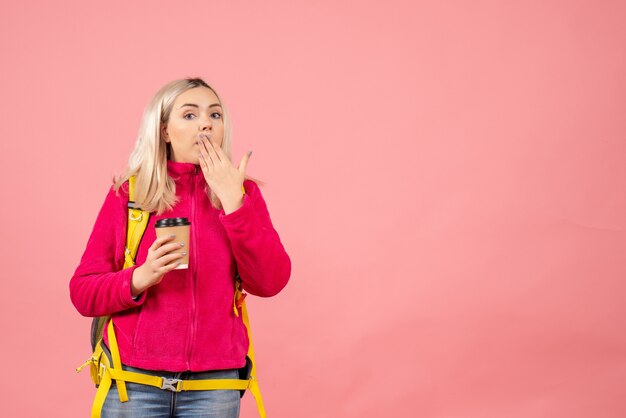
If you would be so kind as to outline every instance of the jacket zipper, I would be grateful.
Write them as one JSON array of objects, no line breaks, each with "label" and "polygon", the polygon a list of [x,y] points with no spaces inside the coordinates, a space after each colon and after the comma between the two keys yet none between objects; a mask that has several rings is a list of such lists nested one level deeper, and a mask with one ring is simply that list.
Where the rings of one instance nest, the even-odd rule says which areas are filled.
[{"label": "jacket zipper", "polygon": [[191,329],[190,336],[191,334],[191,340],[189,346],[189,350],[187,354],[187,369],[190,370],[190,362],[193,349],[194,336],[195,332],[195,315],[196,317],[195,308],[195,299],[196,279],[195,270],[194,272],[196,257],[196,246],[194,230],[198,230],[194,228],[195,222],[194,214],[195,210],[195,203],[196,181],[197,167],[195,167],[194,174],[192,181],[191,196],[191,218],[190,239],[191,243],[189,268],[189,273],[191,274],[192,294],[192,299],[191,304],[192,308]]}]

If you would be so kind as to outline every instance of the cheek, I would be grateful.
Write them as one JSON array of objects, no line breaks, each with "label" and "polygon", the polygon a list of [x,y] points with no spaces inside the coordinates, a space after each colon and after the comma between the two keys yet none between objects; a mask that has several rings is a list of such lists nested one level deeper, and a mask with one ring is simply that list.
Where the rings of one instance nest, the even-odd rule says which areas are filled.
[{"label": "cheek", "polygon": [[181,132],[193,131],[195,127],[192,123],[183,119],[180,119],[176,118],[170,122],[170,129],[174,131]]},{"label": "cheek", "polygon": [[183,132],[187,129],[186,128],[185,124],[173,122],[170,126],[170,131],[173,132]]}]

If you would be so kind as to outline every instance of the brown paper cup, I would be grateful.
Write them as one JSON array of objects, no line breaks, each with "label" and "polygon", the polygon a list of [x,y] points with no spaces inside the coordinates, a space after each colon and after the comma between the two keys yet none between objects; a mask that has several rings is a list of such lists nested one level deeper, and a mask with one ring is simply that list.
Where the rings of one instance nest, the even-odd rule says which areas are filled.
[{"label": "brown paper cup", "polygon": [[186,252],[188,254],[178,260],[181,264],[174,269],[188,269],[190,252],[189,244],[190,230],[190,223],[187,218],[165,218],[156,222],[155,229],[157,238],[174,234],[175,238],[167,243],[178,242],[183,242],[185,245],[178,250],[174,250],[168,254],[175,253]]}]

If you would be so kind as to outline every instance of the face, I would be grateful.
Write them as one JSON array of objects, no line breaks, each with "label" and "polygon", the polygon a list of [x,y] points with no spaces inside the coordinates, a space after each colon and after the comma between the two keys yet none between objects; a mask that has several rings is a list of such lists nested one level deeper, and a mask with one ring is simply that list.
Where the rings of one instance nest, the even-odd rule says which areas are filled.
[{"label": "face", "polygon": [[208,133],[221,147],[224,128],[223,119],[223,110],[216,95],[211,89],[204,87],[195,87],[180,94],[175,100],[167,125],[161,127],[161,136],[171,147],[170,160],[177,162],[187,162],[199,164],[199,155],[200,149],[197,141],[199,133]]}]

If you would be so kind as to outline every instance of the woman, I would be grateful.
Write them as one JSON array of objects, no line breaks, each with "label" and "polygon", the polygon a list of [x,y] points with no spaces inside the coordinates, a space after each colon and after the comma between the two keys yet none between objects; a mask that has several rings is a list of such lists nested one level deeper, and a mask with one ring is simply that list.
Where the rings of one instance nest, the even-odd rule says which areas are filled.
[{"label": "woman", "polygon": [[[245,366],[249,342],[242,316],[235,314],[233,307],[236,273],[241,277],[243,291],[262,297],[270,297],[281,291],[288,282],[291,271],[291,262],[272,223],[258,184],[244,173],[251,153],[245,154],[237,168],[231,163],[229,127],[226,109],[214,89],[200,78],[171,81],[159,90],[146,108],[135,147],[130,157],[128,169],[111,187],[97,218],[79,265],[70,281],[70,296],[75,307],[82,315],[91,317],[111,315],[123,369],[165,377],[184,379],[238,378],[239,369]],[[240,395],[238,390],[172,391],[126,382],[129,402],[120,402],[115,384],[111,386],[103,406],[102,417],[239,417]],[[135,204],[152,214],[138,249],[134,266],[123,270],[127,220],[128,178],[135,174]],[[183,248],[170,237],[156,238],[154,225],[160,218],[185,217],[191,221],[189,248]],[[176,269],[186,252],[190,252],[188,269]],[[102,340],[109,346],[106,325]]]}]

